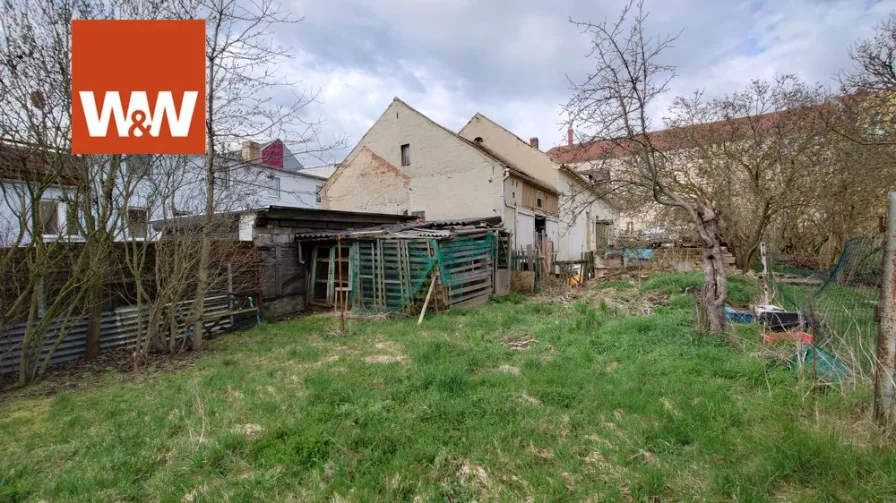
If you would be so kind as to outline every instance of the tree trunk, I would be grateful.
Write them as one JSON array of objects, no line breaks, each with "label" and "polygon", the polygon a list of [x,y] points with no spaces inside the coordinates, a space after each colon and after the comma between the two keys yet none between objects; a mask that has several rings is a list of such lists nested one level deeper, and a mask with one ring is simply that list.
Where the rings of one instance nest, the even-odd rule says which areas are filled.
[{"label": "tree trunk", "polygon": [[703,242],[703,256],[704,286],[702,300],[707,315],[710,334],[719,335],[724,332],[724,309],[727,293],[727,280],[721,248],[721,242],[719,228],[719,219],[714,206],[711,202],[706,201],[696,206],[696,212],[699,218],[698,231]]},{"label": "tree trunk", "polygon": [[207,70],[208,86],[206,101],[207,112],[205,173],[206,177],[206,206],[204,222],[201,235],[201,245],[194,312],[192,350],[200,351],[202,345],[203,329],[202,317],[204,312],[204,301],[209,282],[210,245],[213,220],[214,216],[215,178],[215,131],[214,127],[215,109],[215,90],[216,60],[211,57],[207,57],[208,66]]}]

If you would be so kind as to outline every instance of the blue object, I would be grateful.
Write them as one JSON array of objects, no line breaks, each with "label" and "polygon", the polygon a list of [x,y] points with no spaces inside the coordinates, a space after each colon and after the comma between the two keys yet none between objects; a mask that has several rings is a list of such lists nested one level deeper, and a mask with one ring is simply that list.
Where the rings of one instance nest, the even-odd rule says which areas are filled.
[{"label": "blue object", "polygon": [[606,258],[617,255],[621,255],[626,258],[633,259],[652,260],[653,256],[653,249],[649,248],[631,249],[625,247],[620,249],[610,249],[606,250],[605,255]]},{"label": "blue object", "polygon": [[726,306],[724,308],[725,321],[731,323],[742,323],[747,324],[752,323],[754,319],[753,315],[747,312],[734,310],[733,308]]},{"label": "blue object", "polygon": [[800,367],[808,368],[814,371],[817,378],[823,381],[836,384],[851,377],[850,369],[835,356],[812,344],[806,344],[801,347],[794,356],[791,361],[791,368]]}]

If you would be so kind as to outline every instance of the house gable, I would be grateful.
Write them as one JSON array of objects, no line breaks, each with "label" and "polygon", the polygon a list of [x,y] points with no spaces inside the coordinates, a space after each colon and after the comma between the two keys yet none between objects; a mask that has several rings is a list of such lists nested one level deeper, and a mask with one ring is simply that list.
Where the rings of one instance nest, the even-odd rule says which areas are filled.
[{"label": "house gable", "polygon": [[405,214],[409,206],[409,192],[410,178],[394,166],[368,148],[363,146],[354,157],[343,163],[337,171],[319,191],[324,209],[361,211],[394,214]]},{"label": "house gable", "polygon": [[[505,167],[496,159],[487,155],[456,134],[438,124],[396,97],[380,117],[365,134],[324,189],[340,192],[346,190],[340,185],[350,185],[360,191],[376,191],[381,181],[373,179],[379,176],[396,176],[384,173],[362,179],[359,174],[348,178],[343,165],[354,162],[365,147],[395,169],[409,178],[407,209],[409,213],[424,212],[428,220],[495,217],[502,215],[501,184]],[[358,211],[372,211],[361,207],[353,207]]]},{"label": "house gable", "polygon": [[556,167],[551,159],[544,153],[533,147],[511,132],[482,114],[476,113],[458,133],[461,137],[474,143],[477,138],[481,138],[483,147],[499,155],[520,170],[551,188],[556,189],[557,179]]}]

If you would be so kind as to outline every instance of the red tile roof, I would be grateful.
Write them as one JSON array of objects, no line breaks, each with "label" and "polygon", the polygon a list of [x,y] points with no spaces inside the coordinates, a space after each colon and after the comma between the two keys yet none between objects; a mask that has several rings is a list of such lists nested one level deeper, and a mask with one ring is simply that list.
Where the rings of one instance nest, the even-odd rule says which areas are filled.
[{"label": "red tile roof", "polygon": [[73,154],[55,151],[44,147],[23,143],[4,140],[0,142],[0,179],[33,181],[40,180],[56,184],[69,185],[76,185],[79,177],[79,172],[77,164],[83,162],[82,158]]},{"label": "red tile roof", "polygon": [[[748,134],[748,129],[759,128],[789,127],[794,127],[802,121],[811,122],[822,120],[822,113],[831,108],[827,105],[820,105],[781,112],[774,112],[751,117],[738,118],[682,127],[677,127],[651,132],[646,136],[640,135],[634,139],[623,138],[612,140],[599,140],[577,144],[554,147],[547,152],[553,161],[562,164],[611,159],[628,155],[640,145],[645,144],[648,137],[653,147],[660,151],[674,151],[694,144],[692,140],[698,138],[705,142],[722,141],[735,135]],[[781,119],[790,119],[786,123]]]}]

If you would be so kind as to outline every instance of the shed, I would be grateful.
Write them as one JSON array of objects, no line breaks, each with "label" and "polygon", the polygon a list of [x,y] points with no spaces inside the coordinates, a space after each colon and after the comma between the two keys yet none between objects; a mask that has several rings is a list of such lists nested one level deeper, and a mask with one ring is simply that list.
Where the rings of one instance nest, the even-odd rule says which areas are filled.
[{"label": "shed", "polygon": [[429,307],[436,310],[480,304],[495,292],[495,279],[500,264],[506,267],[506,260],[498,260],[505,241],[500,216],[478,219],[421,222],[387,225],[357,230],[307,232],[295,234],[296,242],[311,255],[309,299],[311,303],[322,306],[345,305],[348,310],[382,312],[413,312],[419,308],[431,287],[433,292]]}]

